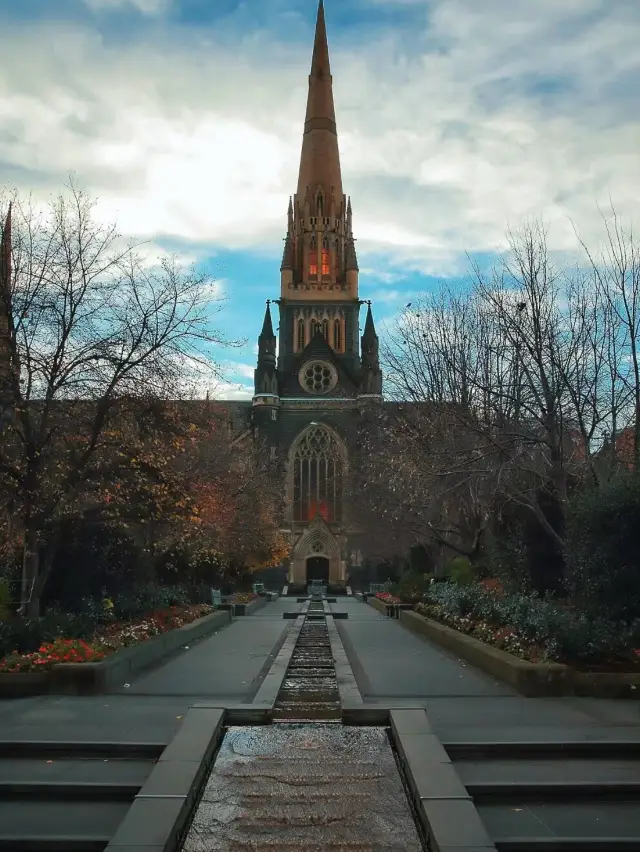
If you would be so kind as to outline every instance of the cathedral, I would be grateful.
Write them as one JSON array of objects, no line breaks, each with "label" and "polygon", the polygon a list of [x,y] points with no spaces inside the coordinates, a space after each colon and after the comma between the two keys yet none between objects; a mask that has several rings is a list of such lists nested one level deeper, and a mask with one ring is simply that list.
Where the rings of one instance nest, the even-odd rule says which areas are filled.
[{"label": "cathedral", "polygon": [[297,187],[289,202],[278,300],[279,328],[276,336],[269,302],[259,338],[252,413],[253,429],[266,441],[274,457],[282,458],[285,499],[285,528],[291,542],[289,584],[300,587],[315,579],[337,586],[346,585],[348,562],[360,562],[351,542],[357,532],[349,497],[349,448],[355,445],[362,406],[382,401],[382,379],[378,354],[378,343],[370,303],[367,307],[363,333],[360,337],[360,315],[363,304],[359,297],[358,266],[352,224],[351,201],[343,192],[323,0],[319,0]]}]

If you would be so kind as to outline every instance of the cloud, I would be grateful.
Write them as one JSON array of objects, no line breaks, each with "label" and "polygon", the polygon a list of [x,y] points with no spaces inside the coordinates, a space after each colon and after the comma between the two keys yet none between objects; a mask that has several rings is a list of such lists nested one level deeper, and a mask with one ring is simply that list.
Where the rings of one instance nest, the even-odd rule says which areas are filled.
[{"label": "cloud", "polygon": [[227,370],[234,373],[239,376],[253,380],[254,378],[255,364],[251,365],[238,362],[230,362],[225,365]]},{"label": "cloud", "polygon": [[[351,194],[362,275],[382,258],[387,276],[417,271],[434,276],[455,275],[467,269],[465,252],[489,252],[503,248],[505,227],[529,216],[544,216],[549,223],[551,246],[565,251],[575,244],[572,218],[588,241],[599,235],[597,204],[613,199],[620,214],[632,215],[640,182],[640,121],[634,101],[637,96],[639,3],[613,0],[486,0],[369,0],[370,19],[384,12],[389,26],[340,32],[331,11],[327,11],[345,188]],[[130,0],[129,7],[156,18],[126,37],[101,28],[101,15],[85,23],[42,21],[26,26],[16,19],[5,20],[0,105],[0,181],[47,195],[74,169],[79,182],[99,198],[98,216],[117,221],[120,231],[158,242],[177,241],[188,255],[190,246],[280,252],[288,197],[296,183],[311,39],[309,15],[305,23],[279,0],[260,4],[249,0],[224,19],[188,28],[161,16],[170,7],[158,0]],[[85,0],[95,11],[126,10],[125,1]],[[257,21],[249,31],[240,27],[252,10],[273,23],[271,31]],[[354,0],[345,0],[341,15],[355,9]],[[388,15],[394,9],[404,10],[410,18]]]},{"label": "cloud", "polygon": [[91,11],[98,12],[108,12],[117,11],[131,7],[143,14],[152,16],[166,13],[171,8],[172,0],[81,0]]},{"label": "cloud", "polygon": [[235,400],[250,400],[253,396],[254,391],[253,386],[245,385],[241,383],[223,382],[219,382],[211,387],[203,388],[200,394],[200,399],[205,396],[208,389],[210,397],[214,399]]}]

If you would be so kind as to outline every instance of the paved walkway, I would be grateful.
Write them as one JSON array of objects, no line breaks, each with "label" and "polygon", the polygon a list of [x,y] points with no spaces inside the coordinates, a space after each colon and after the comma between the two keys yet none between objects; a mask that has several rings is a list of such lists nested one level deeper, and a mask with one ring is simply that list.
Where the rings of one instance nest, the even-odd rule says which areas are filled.
[{"label": "paved walkway", "polygon": [[[445,741],[536,739],[565,739],[578,735],[615,739],[640,737],[640,702],[633,701],[578,698],[527,699],[448,652],[411,633],[398,622],[384,617],[368,605],[346,597],[330,607],[348,611],[349,619],[336,621],[365,704],[425,707],[436,733]],[[0,727],[3,739],[52,738],[78,740],[169,741],[188,708],[196,703],[250,703],[291,622],[283,621],[282,612],[298,608],[295,599],[281,598],[251,616],[235,619],[231,624],[187,650],[180,650],[172,659],[112,694],[84,697],[45,696],[0,702]]]},{"label": "paved walkway", "polygon": [[115,694],[82,697],[42,696],[24,699],[0,701],[0,735],[1,739],[53,739],[77,741],[169,742],[190,705],[218,701],[233,704],[251,701],[274,657],[290,623],[282,619],[283,612],[296,607],[295,601],[280,599],[269,603],[253,615],[237,619],[211,636],[196,643],[188,650],[181,650],[159,667],[141,675],[128,686],[122,685]]},{"label": "paved walkway", "polygon": [[640,701],[579,698],[525,698],[509,687],[461,660],[454,654],[412,633],[399,622],[385,617],[372,607],[355,600],[341,600],[331,608],[348,611],[349,617],[336,623],[365,703],[389,706],[420,706],[427,710],[430,722],[440,739],[447,742],[480,740],[565,739],[581,735],[587,737],[640,739]]},{"label": "paved walkway", "polygon": [[[529,699],[427,641],[357,600],[341,599],[330,607],[348,612],[350,618],[336,622],[365,704],[394,707],[424,707],[436,734],[445,745],[476,742],[608,740],[640,743],[640,702],[579,698]],[[191,705],[202,703],[236,704],[252,701],[292,622],[283,620],[283,612],[300,608],[294,598],[271,602],[254,615],[238,619],[187,650],[181,650],[163,664],[109,695],[85,697],[47,696],[0,702],[0,739],[168,743]],[[589,832],[591,836],[640,836],[640,810],[626,801],[535,804],[527,799],[516,805],[499,801],[477,805],[480,814],[493,838],[569,836]],[[595,781],[640,780],[639,761],[622,761],[612,754],[572,762],[560,753],[541,762],[534,757],[513,759],[452,758],[465,783],[570,779]],[[67,810],[58,833],[71,832],[70,825],[98,829],[101,824],[94,810],[105,823],[100,830],[109,837],[123,813],[108,803],[101,809],[96,805]],[[19,834],[45,812],[27,803],[19,814],[9,801],[0,816],[17,820],[13,833]],[[5,774],[28,773],[26,763],[5,761]],[[51,807],[46,830],[52,831],[62,812]],[[104,761],[94,761],[97,780],[103,778]],[[67,772],[86,771],[76,764],[65,767]]]}]

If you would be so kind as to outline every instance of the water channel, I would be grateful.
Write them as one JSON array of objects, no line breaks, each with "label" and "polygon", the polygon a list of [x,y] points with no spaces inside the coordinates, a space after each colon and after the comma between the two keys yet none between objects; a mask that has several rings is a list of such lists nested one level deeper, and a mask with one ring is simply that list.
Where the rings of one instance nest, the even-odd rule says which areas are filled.
[{"label": "water channel", "polygon": [[[423,850],[386,728],[376,727],[353,727],[341,725],[341,708],[326,620],[305,619],[273,711],[274,722],[266,726],[228,727],[183,846],[183,852],[250,852],[300,850],[310,852],[419,852]],[[307,614],[316,615],[323,607],[312,600]]]}]

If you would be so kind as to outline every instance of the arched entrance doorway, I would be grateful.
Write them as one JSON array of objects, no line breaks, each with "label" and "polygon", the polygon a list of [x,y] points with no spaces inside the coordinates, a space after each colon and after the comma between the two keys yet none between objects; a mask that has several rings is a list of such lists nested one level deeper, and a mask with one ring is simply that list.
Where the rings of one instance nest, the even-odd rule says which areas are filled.
[{"label": "arched entrance doorway", "polygon": [[318,580],[328,584],[329,580],[329,558],[322,556],[311,556],[306,561],[306,579],[308,584],[313,580]]}]

